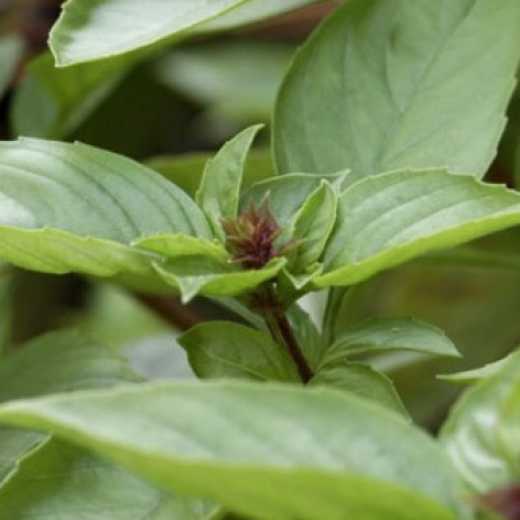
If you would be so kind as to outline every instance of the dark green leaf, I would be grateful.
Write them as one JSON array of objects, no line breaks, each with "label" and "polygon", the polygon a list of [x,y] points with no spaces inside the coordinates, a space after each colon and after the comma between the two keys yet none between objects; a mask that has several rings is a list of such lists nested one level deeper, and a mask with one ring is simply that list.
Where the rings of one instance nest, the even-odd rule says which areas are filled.
[{"label": "dark green leaf", "polygon": [[295,366],[283,347],[274,342],[270,336],[263,332],[257,331],[251,328],[229,322],[208,322],[195,327],[178,338],[178,342],[187,350],[190,363],[194,371],[202,379],[223,378],[235,378],[265,381],[300,381]]}]

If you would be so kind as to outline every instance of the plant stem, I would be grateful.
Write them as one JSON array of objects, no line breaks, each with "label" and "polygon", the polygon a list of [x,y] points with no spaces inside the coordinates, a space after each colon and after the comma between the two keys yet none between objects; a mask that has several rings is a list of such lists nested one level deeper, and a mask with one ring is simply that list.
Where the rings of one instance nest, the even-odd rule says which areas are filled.
[{"label": "plant stem", "polygon": [[267,297],[265,302],[261,307],[264,318],[274,340],[281,345],[285,347],[295,364],[301,379],[304,384],[308,383],[312,378],[314,374],[307,362],[299,345],[296,337],[282,307],[278,301],[272,288],[268,288]]},{"label": "plant stem", "polygon": [[195,312],[190,307],[182,305],[178,298],[141,294],[136,294],[137,299],[175,329],[186,331],[205,320]]}]

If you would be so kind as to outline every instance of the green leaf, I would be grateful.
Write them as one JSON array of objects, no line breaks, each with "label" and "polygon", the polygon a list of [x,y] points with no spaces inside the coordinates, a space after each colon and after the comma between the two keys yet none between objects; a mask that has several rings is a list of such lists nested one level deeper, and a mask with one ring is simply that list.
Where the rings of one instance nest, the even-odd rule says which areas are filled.
[{"label": "green leaf", "polygon": [[520,416],[518,410],[518,406],[520,398],[520,386],[517,378],[512,382],[512,386],[509,394],[500,408],[500,415],[498,419],[498,430],[497,434],[502,453],[506,458],[509,464],[511,472],[514,476],[514,481],[518,481],[520,474],[520,464],[519,462],[520,450],[518,445],[520,436]]},{"label": "green leaf", "polygon": [[330,365],[320,369],[309,383],[309,385],[331,387],[347,391],[363,398],[375,401],[380,405],[407,417],[409,416],[391,380],[382,373],[375,370],[369,366],[361,363],[339,363],[341,364]]},{"label": "green leaf", "polygon": [[56,229],[24,229],[4,226],[0,226],[0,257],[20,267],[30,270],[53,274],[63,274],[74,272],[100,277],[116,278],[121,282],[137,288],[150,284],[150,288],[159,288],[160,283],[150,263],[156,258],[117,242],[80,236]]},{"label": "green leaf", "polygon": [[458,245],[494,232],[520,223],[520,195],[499,185],[486,184],[468,176],[450,174],[442,170],[393,172],[362,180],[350,186],[339,198],[337,224],[326,249],[324,257],[325,273],[314,281],[318,286],[351,285],[364,280],[383,270],[393,267],[428,252]]},{"label": "green leaf", "polygon": [[[204,513],[215,507],[196,500],[180,499],[162,492],[123,470],[44,434],[22,430],[0,428],[0,517],[21,520],[41,520],[58,515],[64,518],[81,518],[87,520],[98,520],[108,514],[111,520],[159,520],[169,513],[171,518],[200,520],[208,518]],[[140,380],[130,370],[125,361],[109,349],[91,341],[73,331],[66,331],[46,335],[32,341],[0,364],[0,377],[2,381],[0,400],[5,401],[54,393],[104,387]],[[29,481],[31,492],[27,493]]]},{"label": "green leaf", "polygon": [[240,190],[248,153],[255,137],[263,126],[257,125],[243,131],[223,146],[213,159],[207,162],[201,184],[196,195],[196,200],[207,216],[213,228],[214,233],[224,242],[225,234],[222,227],[222,219],[235,219],[238,213]]},{"label": "green leaf", "polygon": [[[80,518],[84,520],[162,520],[166,519],[199,520],[209,520],[215,510],[215,505],[201,500],[182,498],[177,497],[173,494],[164,493],[146,482],[119,468],[65,443],[52,440],[33,453],[21,460],[16,476],[5,483],[0,492],[0,515],[4,518],[12,518],[18,520],[42,520],[59,517],[66,519]],[[30,483],[30,493],[28,493],[28,483]]]},{"label": "green leaf", "polygon": [[13,273],[8,265],[0,263],[0,359],[6,350],[10,342],[13,317],[12,299],[13,293]]},{"label": "green leaf", "polygon": [[[307,174],[291,174],[264,180],[254,184],[250,189],[245,192],[241,198],[240,205],[242,210],[247,209],[253,202],[257,207],[267,196],[269,201],[269,207],[281,227],[289,226],[296,213],[300,210],[309,196],[321,186],[322,178],[315,175]],[[324,177],[332,182],[340,180],[344,174],[338,174]]]},{"label": "green leaf", "polygon": [[216,321],[201,324],[196,326],[178,338],[178,342],[187,350],[190,363],[197,376],[203,379],[230,378],[249,379],[259,381],[286,381],[295,382],[299,381],[298,373],[292,361],[283,347],[274,342],[270,336],[263,332],[257,331],[249,327],[229,322],[220,322]]},{"label": "green leaf", "polygon": [[309,364],[312,370],[316,370],[326,349],[326,345],[312,319],[308,313],[297,304],[295,303],[287,310],[286,315],[306,360]]},{"label": "green leaf", "polygon": [[442,330],[427,323],[412,319],[376,319],[367,320],[358,325],[344,331],[327,351],[323,364],[334,363],[359,354],[370,354],[388,351],[405,350],[431,354],[439,356],[460,357],[459,353],[452,341],[448,338]]},{"label": "green leaf", "polygon": [[[195,153],[191,154],[171,155],[160,156],[149,159],[146,163],[149,167],[155,170],[184,190],[191,196],[194,197],[200,183],[206,163],[213,156],[208,153]],[[248,155],[243,180],[243,185],[244,189],[249,187],[256,182],[273,176],[271,156],[269,150],[263,149],[251,149]]]},{"label": "green leaf", "polygon": [[54,66],[54,60],[51,52],[45,52],[32,60],[26,68],[26,73],[15,92],[10,117],[14,134],[18,135],[59,139],[68,135],[90,116],[99,105],[116,87],[128,71],[130,63],[127,59],[116,59],[101,63],[81,65],[60,70]]},{"label": "green leaf", "polygon": [[494,376],[502,370],[511,360],[511,358],[516,354],[511,354],[497,361],[490,363],[478,368],[450,374],[443,374],[436,377],[441,380],[457,384],[474,384]]},{"label": "green leaf", "polygon": [[93,392],[14,402],[0,408],[0,420],[5,423],[48,430],[96,452],[170,489],[175,488],[182,493],[203,495],[220,501],[231,510],[264,518],[338,519],[444,519],[467,518],[458,482],[449,463],[436,443],[400,417],[369,401],[336,390],[299,388],[292,385],[273,385],[239,382],[197,383],[140,384],[110,392]]},{"label": "green leaf", "polygon": [[0,215],[0,223],[4,226],[14,226],[24,228],[40,228],[44,227],[62,229],[83,236],[90,236],[127,243],[143,236],[164,232],[178,232],[206,238],[212,238],[206,220],[193,201],[183,192],[154,172],[131,160],[113,153],[78,143],[71,144],[33,139],[21,139],[17,141],[0,143],[0,195],[3,209]]},{"label": "green leaf", "polygon": [[[345,327],[344,320],[342,320],[344,307],[349,301],[351,297],[353,289],[352,287],[340,287],[336,288],[332,287],[327,292],[325,309],[323,315],[321,327],[322,327],[322,334],[327,345],[331,345],[337,336],[338,328],[342,328]],[[347,328],[350,324],[346,324]]]},{"label": "green leaf", "polygon": [[218,121],[222,124],[223,119],[239,123],[270,121],[277,91],[295,48],[294,46],[275,42],[239,41],[212,42],[205,45],[199,45],[176,50],[157,64],[156,73],[161,82],[204,107],[205,116]]},{"label": "green leaf", "polygon": [[518,478],[519,474],[512,466],[506,455],[503,445],[499,437],[499,430],[501,426],[501,408],[513,393],[520,376],[520,356],[514,353],[500,371],[471,387],[455,405],[442,429],[440,438],[456,467],[466,483],[473,492],[481,493],[506,486]]},{"label": "green leaf", "polygon": [[108,58],[119,55],[181,37],[198,24],[209,20],[243,3],[246,0],[215,0],[210,3],[205,0],[176,0],[175,9],[160,0],[151,0],[145,5],[127,0],[70,0],[64,6],[61,14],[50,34],[49,45],[56,59],[56,65],[60,67]]},{"label": "green leaf", "polygon": [[0,96],[2,98],[9,84],[13,78],[18,63],[22,56],[24,48],[23,41],[16,35],[8,35],[0,37]]},{"label": "green leaf", "polygon": [[237,266],[230,263],[220,263],[208,257],[194,256],[188,256],[169,260],[165,263],[155,263],[154,267],[161,278],[169,285],[179,290],[181,294],[183,302],[187,303],[198,294],[211,297],[234,296],[253,290],[262,283],[275,277],[286,264],[286,258],[275,258],[262,269],[254,270],[240,270]]},{"label": "green leaf", "polygon": [[229,259],[229,254],[220,242],[203,239],[181,234],[161,234],[157,235],[152,235],[135,241],[133,245],[159,254],[168,258],[176,258],[186,256],[207,256],[219,262],[227,262]]},{"label": "green leaf", "polygon": [[15,142],[0,142],[0,257],[16,265],[29,269],[52,273],[79,272],[97,276],[120,276],[130,283],[141,285],[156,277],[150,265],[153,255],[130,248],[126,245],[144,236],[167,232],[176,232],[208,238],[212,236],[205,217],[195,204],[185,193],[152,171],[126,158],[81,144],[69,144],[31,139],[22,139]]},{"label": "green leaf", "polygon": [[211,300],[218,304],[226,310],[236,315],[237,318],[242,320],[260,331],[269,332],[269,331],[265,322],[261,316],[248,308],[245,304],[240,302],[238,299],[231,297],[213,297]]},{"label": "green leaf", "polygon": [[261,20],[279,15],[304,6],[318,0],[285,0],[281,2],[278,0],[250,0],[225,13],[218,17],[195,28],[195,32],[221,31],[226,30],[260,21]]},{"label": "green leaf", "polygon": [[315,263],[308,266],[305,272],[296,274],[291,272],[286,268],[283,269],[278,279],[278,283],[280,287],[280,292],[283,293],[284,301],[293,302],[295,297],[297,299],[311,289],[311,282],[321,274],[323,270],[323,265],[319,263]]},{"label": "green leaf", "polygon": [[73,330],[67,330],[45,334],[29,342],[0,362],[0,380],[4,383],[0,389],[0,402],[33,397],[40,395],[90,388],[102,388],[112,386],[122,381],[131,382],[139,381],[122,358],[108,348],[98,344]]},{"label": "green leaf", "polygon": [[499,153],[497,159],[497,165],[501,173],[505,173],[508,179],[512,177],[516,188],[520,187],[520,92],[517,88],[509,106],[507,115],[508,119],[508,124],[500,142]]},{"label": "green leaf", "polygon": [[[108,387],[123,381],[137,381],[136,376],[132,373],[124,360],[108,349],[80,335],[74,331],[65,331],[45,335],[33,340],[0,362],[0,402],[80,389]],[[0,428],[0,482],[15,471],[18,459],[48,440],[48,436],[32,432]]]},{"label": "green leaf", "polygon": [[327,181],[323,180],[319,188],[310,195],[294,218],[292,229],[291,238],[299,244],[295,251],[292,261],[291,270],[295,272],[304,272],[320,258],[335,224],[337,209],[337,196],[335,190]]},{"label": "green leaf", "polygon": [[[505,125],[505,111],[513,90],[520,53],[520,4],[515,0],[505,0],[499,4],[485,0],[442,0],[434,3],[428,0],[351,0],[333,14],[315,33],[298,54],[280,92],[275,116],[274,145],[277,168],[280,173],[299,171],[327,173],[350,167],[354,178],[405,168],[415,169],[445,167],[452,171],[483,176],[495,155],[497,144]],[[493,78],[493,89],[487,81],[481,78]]]}]

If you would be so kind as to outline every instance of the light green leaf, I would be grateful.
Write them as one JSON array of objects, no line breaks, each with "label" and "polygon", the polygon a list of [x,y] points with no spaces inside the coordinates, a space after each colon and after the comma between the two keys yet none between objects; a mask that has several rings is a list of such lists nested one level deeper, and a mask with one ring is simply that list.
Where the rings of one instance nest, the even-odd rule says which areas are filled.
[{"label": "light green leaf", "polygon": [[168,258],[176,258],[184,256],[207,256],[212,258],[219,262],[227,262],[229,259],[229,254],[220,242],[203,239],[181,234],[161,234],[159,235],[152,235],[135,241],[133,245],[159,254]]},{"label": "light green leaf", "polygon": [[0,389],[0,402],[31,397],[46,394],[91,388],[110,387],[122,381],[130,382],[141,381],[133,373],[122,358],[108,348],[98,344],[73,330],[67,330],[47,334],[34,339],[0,362],[0,380],[4,383]]},{"label": "light green leaf", "polygon": [[490,363],[478,368],[450,374],[443,374],[436,377],[441,380],[457,384],[475,384],[481,381],[496,375],[498,373],[511,361],[511,358],[516,354],[511,354],[497,361]]},{"label": "light green leaf", "polygon": [[297,304],[295,303],[287,310],[286,315],[296,338],[306,360],[309,364],[312,370],[316,370],[326,349],[326,345],[312,319],[308,313]]},{"label": "light green leaf", "polygon": [[478,493],[482,493],[505,486],[518,478],[519,474],[511,465],[498,435],[501,424],[501,408],[512,394],[520,376],[520,356],[514,353],[502,369],[492,376],[483,380],[470,388],[456,404],[442,429],[440,438],[455,466],[471,490]]},{"label": "light green leaf", "polygon": [[344,331],[327,351],[323,364],[334,363],[359,354],[367,354],[380,353],[386,351],[407,350],[440,356],[461,357],[452,341],[448,338],[442,330],[427,323],[412,319],[370,319],[358,325]]},{"label": "light green leaf", "polygon": [[243,3],[246,0],[214,0],[210,3],[206,0],[177,0],[173,9],[171,5],[160,0],[150,0],[146,5],[130,0],[70,0],[63,6],[61,15],[51,31],[49,45],[56,59],[57,66],[66,66],[103,59],[127,53],[135,50],[181,37],[196,25],[209,20]]},{"label": "light green leaf", "polygon": [[320,369],[309,383],[309,385],[331,387],[341,389],[366,399],[372,400],[392,411],[408,417],[408,413],[405,408],[391,380],[382,373],[375,370],[367,365],[360,363],[338,363],[340,364],[330,365]]},{"label": "light green leaf", "polygon": [[260,381],[282,381],[299,382],[299,376],[293,363],[283,346],[279,345],[267,334],[239,324],[215,321],[201,324],[196,326],[178,338],[178,342],[187,350],[190,363],[195,373],[202,379],[229,378],[249,379]]},{"label": "light green leaf", "polygon": [[225,264],[217,262],[208,257],[190,256],[172,259],[166,263],[154,263],[155,270],[166,283],[180,291],[184,303],[188,302],[198,294],[211,297],[234,296],[253,290],[262,283],[275,277],[286,264],[286,258],[275,258],[262,269],[254,270],[240,270],[237,266],[230,263]]},{"label": "light green leaf", "polygon": [[285,293],[284,296],[288,297],[288,301],[292,301],[291,298],[294,297],[299,298],[301,294],[307,292],[307,286],[310,286],[311,282],[323,272],[323,266],[319,263],[314,263],[307,267],[306,272],[294,274],[289,269],[284,268],[278,280],[278,282],[281,287],[281,291]]},{"label": "light green leaf", "polygon": [[45,52],[32,60],[27,67],[25,76],[16,90],[10,115],[13,132],[18,135],[59,139],[68,135],[78,127],[116,87],[125,75],[130,65],[128,60],[116,59],[101,63],[81,65],[60,70],[54,66],[54,60],[51,52]]},{"label": "light green leaf", "polygon": [[322,181],[321,185],[310,195],[294,218],[294,222],[292,226],[291,238],[299,244],[294,253],[292,260],[291,270],[295,272],[303,272],[319,260],[335,224],[337,209],[337,195],[332,186],[326,181]]},{"label": "light green leaf", "polygon": [[232,219],[237,218],[241,185],[248,153],[255,137],[263,126],[257,125],[243,131],[223,146],[213,159],[209,160],[206,165],[201,183],[196,195],[196,200],[207,216],[213,228],[214,233],[224,242],[225,234],[222,228],[222,219]]},{"label": "light green leaf", "polygon": [[468,176],[450,174],[442,170],[393,172],[362,180],[350,186],[339,198],[337,224],[326,249],[324,257],[325,273],[314,282],[319,286],[350,285],[364,280],[383,270],[393,267],[425,253],[462,244],[491,233],[520,223],[520,195],[499,185],[486,184]]},{"label": "light green leaf", "polygon": [[90,236],[127,243],[143,236],[164,232],[178,232],[207,238],[211,237],[206,220],[193,201],[183,192],[154,172],[131,160],[113,153],[78,143],[71,144],[33,139],[21,139],[17,141],[0,143],[0,194],[2,205],[0,225],[26,228],[40,228],[44,226],[69,231],[82,236]]},{"label": "light green leaf", "polygon": [[293,45],[257,41],[251,42],[241,41],[212,42],[205,45],[198,45],[177,50],[159,62],[156,68],[157,76],[161,82],[188,98],[204,106],[206,117],[229,120],[239,123],[270,121],[278,88],[295,48]]},{"label": "light green leaf", "polygon": [[[505,125],[505,111],[513,90],[520,53],[520,4],[515,0],[508,0],[498,3],[487,0],[442,0],[435,2],[427,0],[351,0],[330,17],[306,44],[297,56],[280,92],[275,116],[274,143],[276,163],[280,173],[299,171],[327,173],[350,167],[354,178],[405,168],[415,169],[445,167],[452,171],[483,176],[495,155],[497,144]],[[481,78],[494,78],[492,87]]]},{"label": "light green leaf", "polygon": [[[200,520],[205,519],[214,506],[195,500],[180,499],[162,492],[123,470],[44,434],[1,427],[0,432],[0,505],[0,517],[21,520],[42,520],[58,515],[64,518],[81,518],[87,520],[160,520],[167,514],[172,518]],[[140,380],[130,370],[125,361],[109,349],[93,342],[73,331],[66,331],[46,335],[32,341],[0,364],[0,400],[5,401],[60,392],[68,392],[91,388],[108,387],[124,382]],[[27,493],[29,482],[31,492]]]},{"label": "light green leaf", "polygon": [[321,325],[322,329],[322,333],[327,345],[331,345],[337,336],[338,328],[348,327],[350,323],[345,324],[343,318],[343,310],[350,300],[354,287],[332,287],[327,291],[326,302]]},{"label": "light green leaf", "polygon": [[[2,518],[12,518],[18,520],[42,520],[59,517],[64,519],[101,520],[209,520],[215,511],[215,505],[201,500],[182,498],[177,497],[173,494],[164,493],[151,485],[114,465],[94,457],[88,453],[58,441],[52,440],[21,460],[16,476],[5,483],[0,492],[0,514]],[[31,492],[27,493],[29,482]]]},{"label": "light green leaf", "polygon": [[519,443],[520,433],[520,415],[518,410],[518,406],[520,398],[520,386],[518,376],[511,384],[511,389],[509,394],[503,403],[500,407],[500,415],[498,419],[498,430],[497,434],[501,449],[501,451],[506,458],[510,467],[510,470],[513,475],[513,479],[516,483],[520,475],[520,463],[519,459],[520,453]]},{"label": "light green leaf", "polygon": [[250,0],[244,3],[224,14],[195,28],[195,32],[222,31],[249,24],[268,18],[273,17],[304,6],[318,0],[285,0],[281,3],[280,0]]},{"label": "light green leaf", "polygon": [[[138,381],[122,359],[105,347],[99,345],[73,331],[66,331],[44,335],[32,341],[1,361],[0,366],[0,402],[68,391],[99,387],[108,387],[123,381]],[[48,436],[37,433],[0,428],[0,483],[16,470],[16,465],[19,458],[48,441]]]},{"label": "light green leaf", "polygon": [[5,260],[25,269],[53,274],[63,274],[74,272],[100,277],[115,277],[122,282],[137,287],[149,284],[154,287],[160,285],[151,264],[156,258],[117,242],[86,237],[82,237],[66,231],[45,228],[37,229],[24,229],[4,226],[0,226],[0,256]]},{"label": "light green leaf", "polygon": [[175,487],[179,492],[207,496],[238,512],[271,519],[299,518],[306,520],[355,518],[365,520],[380,518],[400,520],[467,518],[458,482],[449,463],[436,443],[400,417],[369,401],[336,390],[299,388],[295,386],[238,382],[198,383],[149,384],[102,392],[93,392],[14,402],[0,407],[0,420],[5,423],[48,430],[96,452],[170,489]]},{"label": "light green leaf", "polygon": [[[171,155],[160,156],[149,159],[146,163],[149,167],[155,170],[184,190],[191,196],[194,197],[200,183],[206,163],[213,156],[208,153],[195,153],[191,154]],[[273,176],[272,161],[269,150],[263,149],[251,149],[247,158],[243,180],[243,188],[246,189],[256,182]]]},{"label": "light green leaf", "polygon": [[141,237],[166,232],[176,232],[210,238],[211,232],[204,216],[195,204],[185,193],[152,171],[124,157],[80,144],[69,144],[31,139],[22,139],[15,142],[0,142],[0,257],[16,265],[29,269],[52,273],[79,272],[97,276],[119,276],[130,284],[141,285],[156,277],[150,265],[153,255],[132,249],[126,245]]},{"label": "light green leaf", "polygon": [[24,49],[23,41],[18,36],[13,34],[0,37],[0,98],[4,95],[6,89],[13,78],[15,71]]},{"label": "light green leaf", "polygon": [[[307,174],[290,174],[264,180],[254,184],[250,189],[245,192],[241,198],[240,205],[242,210],[247,209],[253,202],[257,207],[268,195],[269,207],[281,227],[288,227],[295,215],[300,209],[311,194],[320,187],[322,178],[315,175]],[[342,174],[323,177],[332,182],[338,181],[342,178]]]},{"label": "light green leaf", "polygon": [[236,315],[236,317],[241,319],[245,322],[252,326],[257,330],[269,332],[264,320],[260,315],[248,308],[245,304],[240,302],[238,299],[231,297],[213,297],[212,300],[228,311],[230,311]]}]

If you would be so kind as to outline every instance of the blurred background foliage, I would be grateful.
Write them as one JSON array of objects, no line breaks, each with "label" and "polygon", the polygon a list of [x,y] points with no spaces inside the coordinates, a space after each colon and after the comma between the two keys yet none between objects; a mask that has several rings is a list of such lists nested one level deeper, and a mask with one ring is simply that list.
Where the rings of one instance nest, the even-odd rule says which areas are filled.
[{"label": "blurred background foliage", "polygon": [[[46,47],[47,33],[59,13],[60,0],[0,0],[0,137],[12,140],[20,135],[65,140],[79,140],[144,161],[193,195],[207,159],[226,139],[251,123],[270,122],[279,85],[297,46],[339,2],[322,2],[231,31],[218,27],[151,56],[136,55],[57,70]],[[458,362],[437,360],[413,354],[388,355],[371,360],[394,378],[406,404],[421,423],[435,430],[459,389],[435,378],[437,374],[475,367],[502,357],[520,344],[520,322],[517,315],[520,302],[520,236],[517,229],[480,242],[469,248],[419,260],[380,276],[345,293],[335,325],[336,331],[369,316],[399,317],[412,315],[443,327],[465,356]],[[74,276],[54,277],[20,271],[3,264],[0,268],[0,349],[12,347],[45,331],[73,325],[124,353],[139,372],[150,377],[193,377],[182,350],[175,345],[175,334],[203,319],[240,319],[220,304],[200,300],[184,309],[176,299],[131,294],[123,290]],[[497,159],[487,178],[514,186],[520,179],[520,96],[515,95],[510,110],[510,120]],[[249,161],[246,183],[272,175],[269,147],[269,132],[265,131]],[[318,322],[324,295],[307,297],[304,303]],[[499,252],[504,261],[489,261],[488,251]]]}]

